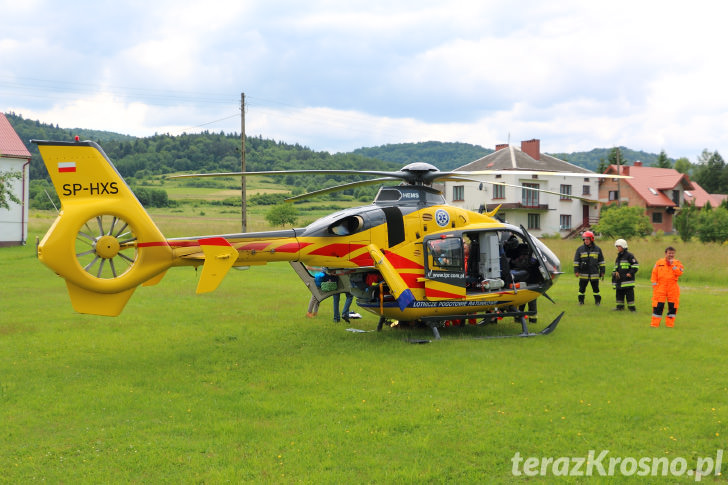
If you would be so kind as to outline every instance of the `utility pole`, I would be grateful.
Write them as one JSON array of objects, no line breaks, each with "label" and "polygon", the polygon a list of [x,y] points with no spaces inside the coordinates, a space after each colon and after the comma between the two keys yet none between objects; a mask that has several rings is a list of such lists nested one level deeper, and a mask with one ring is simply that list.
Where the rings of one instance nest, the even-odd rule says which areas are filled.
[{"label": "utility pole", "polygon": [[[617,207],[621,207],[621,191],[620,180],[621,179],[617,178]],[[618,170],[618,175],[622,175],[621,171],[620,156],[620,150],[618,146],[616,149],[617,164]]]},{"label": "utility pole", "polygon": [[[244,93],[241,93],[241,168],[241,172],[246,172],[245,140],[246,135],[245,128],[245,97]],[[241,212],[242,232],[247,232],[247,217],[246,194],[246,177],[241,175]]]}]

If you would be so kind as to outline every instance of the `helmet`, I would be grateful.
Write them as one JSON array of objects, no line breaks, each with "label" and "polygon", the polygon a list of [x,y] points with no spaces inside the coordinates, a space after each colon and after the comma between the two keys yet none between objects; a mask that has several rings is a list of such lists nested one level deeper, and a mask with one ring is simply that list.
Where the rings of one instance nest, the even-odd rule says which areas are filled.
[{"label": "helmet", "polygon": [[593,241],[594,239],[594,233],[590,231],[585,231],[582,235],[582,239],[585,238],[591,238]]},{"label": "helmet", "polygon": [[627,241],[623,239],[619,239],[615,241],[615,247],[621,247],[625,249],[629,248],[628,247]]},{"label": "helmet", "polygon": [[516,250],[518,247],[519,243],[518,239],[514,236],[512,235],[505,243],[504,245],[506,249],[511,250]]}]

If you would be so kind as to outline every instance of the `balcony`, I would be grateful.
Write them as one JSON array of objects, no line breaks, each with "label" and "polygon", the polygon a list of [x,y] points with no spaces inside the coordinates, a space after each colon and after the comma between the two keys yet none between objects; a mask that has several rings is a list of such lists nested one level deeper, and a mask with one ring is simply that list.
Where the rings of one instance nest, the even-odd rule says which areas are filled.
[{"label": "balcony", "polygon": [[535,212],[545,212],[551,210],[547,204],[543,204],[527,205],[522,202],[507,202],[502,204],[501,210],[519,210]]}]

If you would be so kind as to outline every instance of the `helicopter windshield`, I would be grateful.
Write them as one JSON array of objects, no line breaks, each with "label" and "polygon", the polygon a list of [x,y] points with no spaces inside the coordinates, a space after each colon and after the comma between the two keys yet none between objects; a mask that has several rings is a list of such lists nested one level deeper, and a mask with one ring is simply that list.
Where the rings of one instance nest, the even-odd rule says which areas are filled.
[{"label": "helicopter windshield", "polygon": [[364,224],[363,218],[358,215],[352,215],[336,222],[330,226],[329,231],[334,235],[341,236],[353,234],[359,232],[363,228]]}]

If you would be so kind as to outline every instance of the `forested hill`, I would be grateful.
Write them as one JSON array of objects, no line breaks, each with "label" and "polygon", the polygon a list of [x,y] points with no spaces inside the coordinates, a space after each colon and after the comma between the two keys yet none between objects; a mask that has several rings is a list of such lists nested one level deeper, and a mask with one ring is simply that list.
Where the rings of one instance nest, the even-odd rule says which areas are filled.
[{"label": "forested hill", "polygon": [[[416,161],[429,163],[435,165],[441,170],[451,170],[469,163],[495,151],[481,146],[464,143],[447,143],[432,141],[427,142],[392,144],[354,150],[355,153],[397,163],[401,166]],[[608,160],[612,148],[596,148],[588,152],[560,153],[550,153],[550,155],[593,171],[598,171],[599,164]],[[658,155],[629,149],[624,147],[619,147],[622,158],[621,162],[625,164],[631,164],[635,161],[641,161],[645,165],[653,165],[658,159]]]},{"label": "forested hill", "polygon": [[[568,162],[588,169],[597,172],[601,162],[609,160],[609,155],[613,148],[595,148],[588,152],[560,153],[550,153],[550,155]],[[622,158],[620,162],[623,164],[630,165],[636,161],[640,161],[646,166],[654,165],[657,162],[659,155],[649,153],[642,151],[637,151],[624,147],[618,147]]]},{"label": "forested hill", "polygon": [[[74,129],[63,129],[56,126],[28,120],[12,114],[6,114],[8,119],[33,156],[31,163],[31,179],[47,178],[47,173],[35,145],[30,143],[31,139],[70,141],[77,135],[83,140],[88,139],[98,142],[123,176],[141,179],[154,175],[184,171],[201,172],[228,172],[240,170],[240,135],[207,132],[174,136],[165,134],[142,138],[131,137],[108,132]],[[396,170],[401,167],[397,164],[351,153],[337,154],[317,152],[297,144],[292,145],[260,137],[246,137],[246,171],[309,169],[341,169]],[[307,177],[303,185],[314,190],[321,188],[326,181],[332,181],[331,186],[344,179],[336,176]],[[287,185],[301,185],[300,180],[296,184],[285,181]],[[350,176],[345,181],[352,181]]]},{"label": "forested hill", "polygon": [[355,149],[353,153],[386,161],[395,162],[400,167],[413,162],[422,162],[429,163],[444,171],[451,170],[469,163],[493,152],[494,150],[486,149],[481,146],[464,143],[448,143],[433,141],[426,142],[391,144],[374,147]]},{"label": "forested hill", "polygon": [[[240,167],[240,135],[234,133],[230,134],[206,132],[173,136],[165,134],[142,138],[110,132],[76,128],[70,129],[27,119],[9,112],[6,116],[33,156],[31,163],[31,179],[48,178],[35,145],[28,143],[32,139],[72,141],[77,134],[82,140],[89,139],[100,144],[124,177],[145,178],[152,175],[183,171],[204,172],[217,172],[238,171]],[[411,162],[425,162],[435,165],[441,170],[451,170],[494,152],[481,146],[464,143],[425,142],[393,144],[357,149],[350,153],[333,154],[315,151],[300,145],[275,141],[259,137],[246,137],[246,171],[306,169],[349,169],[396,170]],[[559,158],[595,171],[602,160],[607,160],[611,149],[603,148],[586,152],[551,154]],[[623,162],[629,164],[638,159],[648,166],[657,160],[657,155],[621,148]],[[322,176],[309,178],[304,185],[313,187],[326,181]],[[324,178],[337,182],[345,179],[333,176]]]}]

